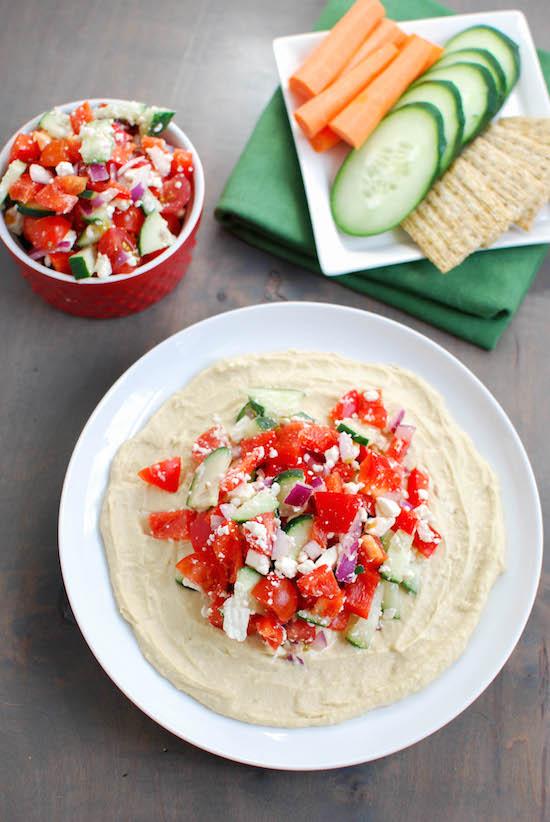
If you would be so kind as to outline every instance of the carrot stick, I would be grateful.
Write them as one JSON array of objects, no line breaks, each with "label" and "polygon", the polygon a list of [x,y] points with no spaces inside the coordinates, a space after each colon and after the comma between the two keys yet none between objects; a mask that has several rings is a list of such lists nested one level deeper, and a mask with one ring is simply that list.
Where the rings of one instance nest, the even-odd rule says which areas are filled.
[{"label": "carrot stick", "polygon": [[423,70],[432,52],[433,44],[414,34],[395,59],[376,78],[329,123],[334,132],[355,148],[360,147],[407,88]]},{"label": "carrot stick", "polygon": [[376,27],[359,48],[345,67],[342,73],[342,76],[346,74],[368,56],[387,43],[391,43],[395,45],[399,48],[406,40],[406,36],[394,21],[384,18]]},{"label": "carrot stick", "polygon": [[324,152],[332,148],[340,142],[340,139],[330,128],[326,127],[320,131],[317,135],[310,140],[310,142],[315,151],[319,153]]},{"label": "carrot stick", "polygon": [[322,92],[299,107],[294,115],[296,120],[308,138],[312,138],[322,130],[334,116],[338,113],[387,66],[398,53],[398,49],[393,45],[387,44],[378,49],[348,73],[343,75]]},{"label": "carrot stick", "polygon": [[357,0],[349,10],[335,25],[323,40],[295,73],[290,77],[289,84],[291,90],[307,98],[319,93],[330,84],[341,71],[371,31],[384,16],[384,8],[379,0]]},{"label": "carrot stick", "polygon": [[432,51],[423,69],[422,73],[428,70],[432,65],[438,61],[444,51],[443,47],[439,46],[435,44],[432,44]]}]

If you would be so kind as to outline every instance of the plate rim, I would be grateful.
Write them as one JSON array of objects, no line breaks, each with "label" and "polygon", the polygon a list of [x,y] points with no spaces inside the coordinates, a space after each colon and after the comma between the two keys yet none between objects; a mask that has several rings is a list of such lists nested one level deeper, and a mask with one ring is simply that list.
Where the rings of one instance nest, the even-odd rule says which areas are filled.
[{"label": "plate rim", "polygon": [[[499,674],[518,644],[532,611],[540,580],[543,555],[543,516],[537,482],[526,450],[512,422],[498,401],[480,379],[453,354],[432,339],[400,322],[373,312],[328,302],[290,301],[273,303],[266,302],[234,309],[205,318],[175,332],[149,349],[125,370],[102,396],[87,419],[73,449],[64,478],[60,500],[58,522],[58,551],[65,590],[76,621],[84,639],[100,666],[119,689],[136,707],[163,728],[184,741],[208,752],[238,763],[284,771],[319,771],[351,766],[376,760],[408,748],[446,726],[470,706],[486,689]],[[536,514],[533,526],[536,534],[535,573],[530,581],[524,617],[517,623],[507,644],[507,651],[498,666],[477,683],[472,693],[441,723],[437,720],[402,744],[391,744],[375,756],[361,756],[339,759],[326,764],[289,765],[283,761],[268,761],[257,756],[238,755],[225,751],[222,745],[208,744],[171,727],[154,712],[144,707],[102,660],[88,626],[79,617],[79,606],[72,596],[70,584],[67,580],[66,550],[63,531],[68,508],[72,474],[81,447],[94,420],[132,372],[139,370],[144,360],[163,347],[169,347],[175,339],[197,328],[214,324],[227,315],[237,315],[266,311],[284,311],[296,308],[303,310],[328,310],[356,316],[367,322],[372,319],[410,334],[431,350],[457,367],[465,377],[471,379],[493,407],[511,433],[518,453],[527,472],[530,494]],[[310,725],[303,728],[278,728],[247,723],[221,715],[221,719],[263,731],[280,731],[291,734],[311,730]],[[110,594],[114,600],[118,618],[127,624],[119,610],[109,577]],[[318,733],[334,725],[315,727]],[[201,706],[216,716],[216,712]]]}]

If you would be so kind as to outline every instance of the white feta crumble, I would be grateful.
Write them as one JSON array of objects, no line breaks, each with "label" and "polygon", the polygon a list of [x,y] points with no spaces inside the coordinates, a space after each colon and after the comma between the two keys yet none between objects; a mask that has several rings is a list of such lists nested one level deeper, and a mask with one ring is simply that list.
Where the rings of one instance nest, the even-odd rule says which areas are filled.
[{"label": "white feta crumble", "polygon": [[279,572],[284,576],[288,578],[293,578],[296,576],[298,563],[292,557],[288,556],[284,556],[276,560],[275,565],[275,569]]},{"label": "white feta crumble", "polygon": [[365,527],[366,531],[373,536],[383,537],[395,523],[395,518],[391,517],[381,517],[377,516],[368,520]]},{"label": "white feta crumble", "polygon": [[243,481],[235,488],[228,492],[228,498],[235,504],[240,504],[240,502],[248,500],[255,495],[255,490],[252,483],[250,483]]},{"label": "white feta crumble", "polygon": [[338,546],[333,546],[325,550],[319,557],[315,563],[315,567],[320,567],[324,565],[331,569],[335,566],[337,561],[338,555]]},{"label": "white feta crumble", "polygon": [[183,576],[181,581],[183,586],[199,592],[202,590],[197,584],[190,580],[184,577]]},{"label": "white feta crumble", "polygon": [[55,168],[56,174],[61,177],[65,176],[74,175],[74,167],[70,162],[66,161],[60,161]]},{"label": "white feta crumble", "polygon": [[397,517],[399,514],[401,509],[398,503],[390,498],[379,496],[376,501],[376,515],[379,517]]},{"label": "white feta crumble", "polygon": [[418,524],[417,530],[417,534],[419,538],[422,542],[433,542],[435,535],[427,522],[421,519]]},{"label": "white feta crumble", "polygon": [[250,616],[250,610],[233,596],[231,596],[225,602],[223,606],[223,629],[229,638],[239,641],[244,641],[247,637],[247,629]]},{"label": "white feta crumble", "polygon": [[368,512],[364,506],[361,506],[359,510],[360,519],[362,523],[364,523],[368,520],[369,516]]},{"label": "white feta crumble", "polygon": [[360,482],[353,482],[349,481],[351,482],[344,483],[344,492],[351,494],[357,494],[364,488],[364,484]]},{"label": "white feta crumble", "polygon": [[112,268],[111,263],[109,257],[105,254],[99,252],[97,255],[96,262],[94,267],[94,271],[100,279],[104,279],[108,277],[112,274]]},{"label": "white feta crumble", "polygon": [[426,504],[421,504],[414,509],[415,514],[422,520],[429,520],[431,514],[429,509]]},{"label": "white feta crumble", "polygon": [[132,188],[141,183],[146,189],[150,184],[152,173],[152,168],[150,164],[146,163],[147,164],[132,167],[126,170],[122,176],[122,182],[130,188]]},{"label": "white feta crumble", "polygon": [[342,461],[346,463],[351,463],[359,455],[359,448],[352,438],[350,434],[346,432],[341,432],[339,435],[338,447]]},{"label": "white feta crumble", "polygon": [[166,177],[170,173],[172,160],[172,155],[167,152],[163,151],[160,147],[156,145],[146,149],[147,154],[151,160],[154,167],[161,177]]},{"label": "white feta crumble", "polygon": [[270,561],[267,556],[253,549],[249,549],[246,555],[245,561],[246,565],[250,566],[263,575],[268,575],[270,568]]},{"label": "white feta crumble", "polygon": [[303,548],[303,552],[306,556],[308,558],[315,560],[320,556],[323,550],[321,546],[315,540],[311,540],[305,544]]},{"label": "white feta crumble", "polygon": [[272,459],[276,458],[278,456],[278,452],[276,448],[272,447],[271,447],[268,453],[269,458]]},{"label": "white feta crumble", "polygon": [[299,563],[297,567],[297,571],[302,574],[307,574],[314,570],[316,564],[310,559],[305,559],[304,561]]},{"label": "white feta crumble", "polygon": [[429,496],[429,493],[427,489],[418,489],[416,493],[417,493],[418,498],[422,500],[427,500]]},{"label": "white feta crumble", "polygon": [[364,392],[364,396],[366,400],[370,402],[374,402],[378,400],[380,397],[379,391],[376,389],[368,389]]},{"label": "white feta crumble", "polygon": [[331,471],[334,466],[338,461],[340,456],[339,448],[335,445],[328,449],[324,452],[325,462],[325,467],[327,471]]},{"label": "white feta crumble", "polygon": [[244,522],[243,529],[246,533],[247,538],[264,553],[270,553],[271,546],[268,543],[267,527],[262,523],[252,520]]},{"label": "white feta crumble", "polygon": [[29,169],[29,174],[32,181],[38,183],[42,184],[46,184],[50,182],[53,178],[53,174],[49,170],[38,164],[32,163]]}]

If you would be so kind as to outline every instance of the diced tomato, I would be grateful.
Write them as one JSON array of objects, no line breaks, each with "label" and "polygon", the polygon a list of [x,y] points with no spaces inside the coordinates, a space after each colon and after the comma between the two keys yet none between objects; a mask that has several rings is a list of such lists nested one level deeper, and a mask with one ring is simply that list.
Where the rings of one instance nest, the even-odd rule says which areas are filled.
[{"label": "diced tomato", "polygon": [[262,532],[259,536],[256,532],[257,529],[243,528],[244,537],[249,548],[264,554],[269,557],[271,556],[275,541],[275,537],[277,529],[277,525],[274,512],[266,512],[255,517],[251,522],[257,523],[265,528],[265,534]]},{"label": "diced tomato", "polygon": [[54,211],[58,214],[64,214],[69,213],[78,201],[77,197],[73,195],[64,193],[58,186],[56,179],[48,185],[43,186],[41,190],[36,194],[34,201],[38,206]]},{"label": "diced tomato", "polygon": [[219,529],[214,532],[212,543],[212,549],[217,560],[226,570],[228,581],[234,583],[239,569],[244,565],[243,556],[244,541],[238,526],[236,522],[230,521],[225,523]]},{"label": "diced tomato", "polygon": [[208,512],[198,512],[190,522],[189,527],[189,534],[193,549],[196,552],[207,551],[207,542],[212,532],[211,519],[212,514],[209,510]]},{"label": "diced tomato", "polygon": [[400,462],[403,461],[409,449],[415,429],[411,426],[407,425],[399,425],[393,435],[392,439],[387,450],[385,452],[386,456]]},{"label": "diced tomato", "polygon": [[130,200],[131,196],[129,189],[122,184],[114,180],[94,182],[88,179],[87,186],[90,189],[99,193],[103,193],[107,190],[115,190],[119,193],[115,197]]},{"label": "diced tomato", "polygon": [[346,597],[345,606],[346,610],[359,616],[364,618],[368,618],[373,597],[377,586],[380,580],[380,576],[377,570],[367,567],[364,572],[358,575],[355,582],[349,583],[345,586],[345,591]]},{"label": "diced tomato", "polygon": [[342,396],[333,409],[330,411],[329,416],[333,421],[345,419],[351,417],[358,412],[359,404],[359,392],[354,389]]},{"label": "diced tomato", "polygon": [[223,606],[226,600],[225,596],[218,595],[214,597],[209,606],[208,611],[208,621],[215,627],[219,629],[223,629]]},{"label": "diced tomato", "polygon": [[10,151],[9,162],[17,159],[27,163],[32,163],[37,161],[40,156],[40,148],[38,144],[35,140],[33,134],[29,134],[19,133],[16,137]]},{"label": "diced tomato", "polygon": [[93,120],[94,118],[93,111],[88,101],[87,100],[70,113],[70,119],[73,130],[75,134],[79,134],[82,125]]},{"label": "diced tomato", "polygon": [[362,395],[359,411],[359,417],[367,424],[382,429],[386,428],[387,422],[387,412],[381,400],[381,392],[379,392],[379,399],[374,401],[369,401]]},{"label": "diced tomato", "polygon": [[54,139],[45,146],[40,155],[40,164],[49,167],[55,167],[61,162],[77,162],[80,158],[79,152],[75,148],[76,144],[67,138],[62,138],[58,139]]},{"label": "diced tomato", "polygon": [[277,429],[276,434],[277,440],[275,446],[278,455],[268,460],[264,469],[268,475],[273,476],[285,470],[298,467],[303,464],[303,459],[305,450],[301,442],[300,436],[304,426],[301,422],[296,421],[288,424]]},{"label": "diced tomato", "polygon": [[359,481],[363,483],[366,491],[372,495],[377,496],[387,492],[396,491],[401,488],[402,470],[396,463],[392,464],[386,456],[369,449],[367,455],[360,465],[359,477]]},{"label": "diced tomato", "polygon": [[413,542],[414,547],[422,554],[426,557],[430,557],[434,552],[436,550],[442,539],[441,535],[430,525],[429,527],[432,537],[430,541],[423,541],[417,532],[414,537]]},{"label": "diced tomato", "polygon": [[162,138],[157,137],[149,135],[143,135],[141,138],[141,146],[144,151],[149,148],[157,147],[163,150],[166,150],[166,141]]},{"label": "diced tomato", "polygon": [[298,578],[297,583],[300,593],[306,596],[317,597],[337,597],[340,593],[340,589],[332,570],[325,565],[322,565],[310,572]]},{"label": "diced tomato", "polygon": [[290,579],[278,577],[275,573],[270,573],[259,581],[252,590],[252,596],[256,598],[260,603],[275,614],[283,623],[288,621],[296,612],[298,605],[298,592],[294,583]]},{"label": "diced tomato", "polygon": [[314,496],[315,505],[319,521],[320,527],[327,532],[344,533],[349,529],[359,509],[360,501],[357,495],[344,493],[322,492],[316,492]]},{"label": "diced tomato", "polygon": [[327,533],[323,530],[319,523],[318,518],[314,518],[312,529],[310,533],[310,541],[314,541],[322,547],[320,548],[326,548],[328,543]]},{"label": "diced tomato", "polygon": [[402,509],[396,519],[395,526],[394,525],[395,530],[401,530],[410,535],[414,534],[418,525],[418,516],[411,510]]},{"label": "diced tomato", "polygon": [[245,482],[250,474],[254,471],[257,466],[257,456],[256,452],[251,452],[236,463],[227,473],[220,483],[220,494],[224,497],[228,493],[238,487],[241,483]]},{"label": "diced tomato", "polygon": [[24,236],[35,248],[50,251],[54,250],[65,236],[71,229],[71,225],[69,221],[63,217],[51,216],[41,218],[37,218],[25,217],[24,221],[23,232]]},{"label": "diced tomato", "polygon": [[163,218],[167,221],[168,228],[173,235],[176,236],[180,233],[182,222],[176,215],[169,213],[163,213]]},{"label": "diced tomato", "polygon": [[407,485],[408,501],[414,508],[423,503],[428,499],[429,480],[429,476],[416,468],[414,468],[409,475]]},{"label": "diced tomato", "polygon": [[160,488],[168,492],[173,493],[177,491],[179,487],[181,471],[181,457],[175,457],[158,462],[139,471],[138,474],[144,481]]},{"label": "diced tomato", "polygon": [[86,189],[87,182],[87,178],[83,176],[71,175],[64,175],[66,176],[57,177],[55,182],[59,189],[67,194],[77,195]]},{"label": "diced tomato", "polygon": [[343,609],[333,618],[329,626],[331,630],[339,631],[343,631],[346,629],[349,619],[349,612]]},{"label": "diced tomato", "polygon": [[316,633],[316,627],[302,619],[295,619],[286,624],[287,639],[292,642],[297,642],[310,643],[315,639]]},{"label": "diced tomato", "polygon": [[250,633],[258,633],[274,651],[284,642],[286,634],[284,627],[272,615],[259,615],[255,614],[250,617],[249,628]]},{"label": "diced tomato", "polygon": [[8,193],[11,199],[24,204],[32,201],[42,186],[31,179],[29,174],[25,173],[15,182],[11,186]]},{"label": "diced tomato", "polygon": [[226,590],[227,584],[227,578],[225,568],[216,562],[213,562],[207,555],[203,554],[194,553],[185,557],[176,564],[176,567],[185,578],[199,586],[209,596],[214,597]]},{"label": "diced tomato", "polygon": [[190,525],[195,516],[195,513],[187,509],[181,510],[158,512],[154,512],[149,515],[149,527],[153,538],[166,540],[170,539],[175,540],[188,540],[190,537]]},{"label": "diced tomato", "polygon": [[139,234],[145,218],[143,211],[139,208],[133,205],[124,211],[115,210],[113,217],[113,222],[116,227],[123,229],[131,234],[135,235]]},{"label": "diced tomato", "polygon": [[258,461],[256,467],[268,459],[270,449],[276,447],[277,441],[277,436],[275,430],[270,430],[261,433],[253,437],[242,440],[240,444],[241,449],[241,453],[243,457],[249,454],[255,454]]},{"label": "diced tomato", "polygon": [[344,484],[341,475],[337,472],[331,472],[325,479],[325,483],[327,491],[335,493],[343,493]]},{"label": "diced tomato", "polygon": [[335,464],[332,470],[333,475],[335,473],[339,475],[343,482],[349,482],[353,480],[355,474],[355,470],[351,464],[345,463],[340,461]]},{"label": "diced tomato", "polygon": [[312,609],[314,613],[324,617],[333,618],[337,616],[344,607],[345,595],[343,591],[339,591],[338,594],[331,597],[324,596],[318,597]]},{"label": "diced tomato", "polygon": [[192,458],[197,465],[203,462],[206,457],[215,450],[223,446],[228,446],[228,439],[223,429],[220,425],[215,425],[204,432],[196,439],[192,447]]},{"label": "diced tomato", "polygon": [[71,264],[70,266],[69,258],[73,252],[57,252],[55,253],[50,253],[49,256],[54,270],[60,273],[68,274],[72,274]]},{"label": "diced tomato", "polygon": [[98,251],[108,256],[111,263],[113,273],[117,274],[124,273],[128,273],[136,268],[128,265],[127,258],[127,254],[135,254],[136,250],[135,244],[130,235],[122,229],[114,227],[107,230],[100,238],[98,244]]},{"label": "diced tomato", "polygon": [[128,138],[127,140],[121,139],[117,140],[118,134],[115,137],[116,142],[112,153],[111,160],[116,166],[123,166],[133,158],[136,147],[135,143]]},{"label": "diced tomato", "polygon": [[372,535],[366,535],[361,538],[358,551],[358,564],[365,566],[372,566],[377,568],[385,562],[387,555],[384,549],[380,538]]},{"label": "diced tomato", "polygon": [[162,204],[162,214],[174,214],[177,216],[182,216],[185,208],[191,197],[191,184],[187,177],[183,174],[178,174],[164,182],[160,195],[160,200]]},{"label": "diced tomato", "polygon": [[183,149],[177,148],[173,151],[171,170],[171,177],[182,173],[191,180],[193,173],[193,158],[192,153]]},{"label": "diced tomato", "polygon": [[339,434],[334,429],[327,426],[313,424],[307,424],[302,427],[300,434],[300,440],[304,450],[313,452],[317,454],[321,454],[338,443]]}]

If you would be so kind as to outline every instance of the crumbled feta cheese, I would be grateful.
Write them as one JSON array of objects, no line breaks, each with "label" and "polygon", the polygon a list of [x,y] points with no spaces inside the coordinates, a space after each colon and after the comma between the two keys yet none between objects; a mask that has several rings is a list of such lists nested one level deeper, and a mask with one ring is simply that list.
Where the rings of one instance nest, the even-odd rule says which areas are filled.
[{"label": "crumbled feta cheese", "polygon": [[147,163],[142,165],[132,167],[127,169],[122,176],[122,182],[130,188],[132,188],[141,183],[145,187],[149,187],[152,174],[152,168],[150,164]]},{"label": "crumbled feta cheese", "polygon": [[163,245],[170,246],[176,241],[176,236],[171,233],[169,229],[168,225],[165,219],[161,218],[162,222],[159,226],[158,237],[160,243],[161,241]]},{"label": "crumbled feta cheese", "polygon": [[308,557],[308,556],[306,552],[302,550],[298,555],[297,559],[299,563],[304,562]]},{"label": "crumbled feta cheese", "polygon": [[357,482],[348,482],[344,484],[344,493],[357,494],[364,488],[364,484],[360,482],[356,483]]},{"label": "crumbled feta cheese", "polygon": [[310,559],[305,559],[304,561],[299,563],[297,567],[297,571],[302,574],[307,574],[314,570],[316,564]]},{"label": "crumbled feta cheese", "polygon": [[421,504],[414,509],[415,514],[422,520],[429,520],[431,514],[429,509],[426,504]]},{"label": "crumbled feta cheese", "polygon": [[427,500],[429,496],[429,493],[427,489],[418,489],[416,493],[417,493],[418,498],[422,500]]},{"label": "crumbled feta cheese", "polygon": [[435,537],[434,533],[427,522],[421,519],[418,524],[417,531],[417,535],[421,541],[426,542],[433,542]]},{"label": "crumbled feta cheese", "polygon": [[[240,504],[240,502],[249,499],[256,494],[253,484],[243,481],[234,489],[228,492],[229,499],[235,504]],[[245,476],[243,473],[243,479]],[[239,503],[236,501],[239,500]]]},{"label": "crumbled feta cheese", "polygon": [[368,520],[365,527],[367,532],[368,533],[374,536],[382,537],[395,523],[395,518],[391,517],[381,517],[377,516]]},{"label": "crumbled feta cheese", "polygon": [[183,586],[199,592],[202,590],[197,584],[190,580],[184,577],[182,577],[182,584]]},{"label": "crumbled feta cheese", "polygon": [[346,432],[341,432],[339,435],[338,445],[341,458],[343,462],[348,463],[352,462],[359,455],[359,447],[353,440],[350,434]]},{"label": "crumbled feta cheese", "polygon": [[246,533],[247,540],[259,548],[261,552],[270,554],[272,546],[268,542],[268,535],[266,526],[260,522],[252,520],[244,522],[243,529]]},{"label": "crumbled feta cheese", "polygon": [[379,496],[376,501],[376,514],[380,517],[397,517],[401,511],[399,504],[390,498]]},{"label": "crumbled feta cheese", "polygon": [[252,549],[249,549],[246,555],[245,561],[246,565],[250,566],[263,575],[268,575],[270,568],[270,559],[265,555]]},{"label": "crumbled feta cheese", "polygon": [[109,277],[112,273],[112,268],[111,263],[109,257],[105,254],[99,252],[97,255],[96,262],[94,268],[94,270],[98,277],[102,279]]},{"label": "crumbled feta cheese", "polygon": [[233,596],[231,596],[225,602],[223,606],[223,630],[230,638],[239,641],[244,641],[247,637],[247,629],[250,616],[250,610]]},{"label": "crumbled feta cheese", "polygon": [[270,459],[273,459],[277,457],[278,456],[278,452],[276,448],[272,447],[269,450],[268,455]]},{"label": "crumbled feta cheese", "polygon": [[319,557],[323,550],[319,544],[315,540],[311,540],[304,545],[303,552],[306,556],[308,558],[315,560]]},{"label": "crumbled feta cheese", "polygon": [[364,506],[361,506],[359,510],[360,519],[362,523],[364,523],[368,520],[369,516],[368,512]]},{"label": "crumbled feta cheese", "polygon": [[364,392],[364,396],[367,401],[372,402],[379,400],[380,396],[379,391],[375,389],[369,389]]},{"label": "crumbled feta cheese", "polygon": [[65,176],[74,175],[74,167],[70,162],[66,161],[60,161],[55,168],[57,176]]},{"label": "crumbled feta cheese", "polygon": [[157,170],[161,177],[166,177],[170,173],[172,160],[172,155],[156,145],[145,150],[151,160],[154,167]]},{"label": "crumbled feta cheese", "polygon": [[276,560],[275,565],[275,569],[281,573],[284,576],[288,578],[293,578],[296,576],[298,563],[292,557],[288,556],[284,556]]},{"label": "crumbled feta cheese", "polygon": [[49,170],[38,164],[34,163],[30,165],[29,172],[32,181],[38,183],[42,184],[46,184],[50,182],[53,178],[53,174]]},{"label": "crumbled feta cheese", "polygon": [[338,462],[340,455],[339,448],[335,445],[328,449],[324,452],[325,462],[325,469],[330,472],[334,466]]},{"label": "crumbled feta cheese", "polygon": [[280,484],[274,481],[270,487],[271,492],[273,496],[277,497],[280,491]]},{"label": "crumbled feta cheese", "polygon": [[4,216],[7,227],[13,233],[17,235],[21,235],[23,230],[24,216],[17,208],[18,207],[14,205],[6,211]]},{"label": "crumbled feta cheese", "polygon": [[337,546],[332,546],[331,548],[327,548],[315,562],[315,567],[320,567],[324,565],[331,569],[336,565],[338,554]]}]

